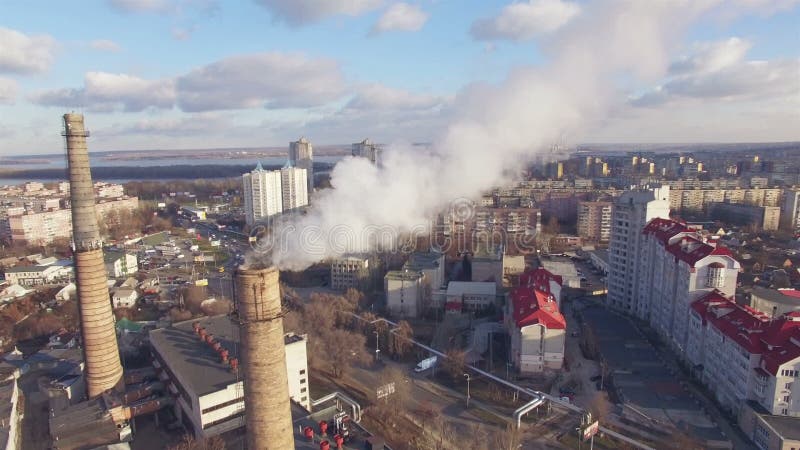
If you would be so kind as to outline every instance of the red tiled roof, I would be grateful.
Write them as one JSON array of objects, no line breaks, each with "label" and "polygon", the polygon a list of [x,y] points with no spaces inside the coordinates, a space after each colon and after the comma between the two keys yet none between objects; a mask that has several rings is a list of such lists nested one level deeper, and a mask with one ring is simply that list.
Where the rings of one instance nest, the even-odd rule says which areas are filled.
[{"label": "red tiled roof", "polygon": [[549,283],[550,280],[555,281],[560,287],[563,283],[563,278],[559,275],[555,275],[542,267],[535,269],[529,269],[522,273],[519,278],[519,282],[520,286],[533,287],[547,293],[551,293]]},{"label": "red tiled roof", "polygon": [[643,234],[649,234],[655,236],[660,241],[665,244],[674,236],[682,232],[688,232],[691,230],[686,225],[673,220],[661,218],[654,218],[643,228]]},{"label": "red tiled roof", "polygon": [[698,239],[692,236],[684,236],[681,239],[666,247],[666,250],[672,254],[678,259],[687,263],[690,267],[694,267],[697,262],[706,257],[711,255],[722,256],[734,256],[727,248],[719,246],[713,246]]},{"label": "red tiled roof", "polygon": [[778,292],[783,295],[795,298],[800,298],[800,291],[793,289],[778,289]]},{"label": "red tiled roof", "polygon": [[514,289],[511,293],[511,297],[513,312],[513,318],[515,323],[518,328],[534,324],[541,324],[549,329],[566,329],[566,320],[560,312],[557,304],[550,294],[534,288],[521,286]]},{"label": "red tiled roof", "polygon": [[[767,371],[773,375],[777,375],[780,366],[797,358],[800,357],[800,345],[795,344],[788,339],[784,345],[769,352],[762,359],[763,365]],[[795,342],[800,342],[800,328],[795,328],[789,338],[793,337]]]},{"label": "red tiled roof", "polygon": [[710,323],[729,339],[734,341],[751,354],[762,355],[762,361],[765,369],[774,376],[781,365],[800,356],[800,320],[800,313],[794,312],[786,314],[777,319],[773,320],[764,313],[748,306],[740,305],[722,295],[717,291],[713,291],[694,302],[691,306],[703,319],[703,324]]}]

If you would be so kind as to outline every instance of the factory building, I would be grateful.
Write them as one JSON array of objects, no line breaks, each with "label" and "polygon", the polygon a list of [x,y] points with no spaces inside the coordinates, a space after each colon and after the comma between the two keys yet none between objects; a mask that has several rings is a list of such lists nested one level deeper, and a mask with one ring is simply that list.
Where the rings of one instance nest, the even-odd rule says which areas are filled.
[{"label": "factory building", "polygon": [[[243,375],[240,370],[238,350],[240,346],[239,328],[226,314],[200,319],[195,327],[193,320],[175,324],[171,327],[150,331],[150,337],[155,367],[161,371],[160,376],[170,392],[177,394],[175,413],[197,438],[207,438],[245,425]],[[305,336],[289,333],[284,338],[289,393],[292,400],[306,409],[310,409],[310,395],[308,389],[307,344]],[[219,344],[219,351],[206,342],[210,335],[213,342]]]},{"label": "factory building", "polygon": [[390,314],[397,317],[408,318],[412,318],[416,317],[421,313],[424,306],[422,301],[424,292],[424,273],[413,270],[403,270],[401,271],[389,271],[384,278],[384,290],[386,294],[386,305]]},{"label": "factory building", "polygon": [[364,291],[375,288],[380,279],[380,266],[377,258],[366,255],[346,255],[331,261],[331,287],[336,290],[343,291],[352,288]]}]

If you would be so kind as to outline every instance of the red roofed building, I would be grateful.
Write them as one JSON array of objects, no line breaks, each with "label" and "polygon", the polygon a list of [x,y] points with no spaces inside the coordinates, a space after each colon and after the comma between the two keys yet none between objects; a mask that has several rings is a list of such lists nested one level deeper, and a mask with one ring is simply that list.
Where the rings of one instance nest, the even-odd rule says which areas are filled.
[{"label": "red roofed building", "polygon": [[737,304],[718,291],[713,291],[693,303],[691,308],[686,356],[703,382],[715,395],[721,405],[738,414],[748,399],[757,402],[773,415],[800,417],[800,327],[800,312],[791,312],[774,319],[764,313],[750,307]]},{"label": "red roofed building", "polygon": [[534,288],[553,296],[559,307],[561,300],[561,291],[563,280],[560,275],[556,275],[543,268],[540,267],[535,269],[529,269],[522,273],[519,278],[519,285]]},{"label": "red roofed building", "polygon": [[[535,373],[550,369],[559,370],[563,364],[566,327],[565,317],[560,313],[556,297],[552,294],[539,289],[533,286],[521,285],[511,291],[505,318],[505,325],[511,338],[511,351],[513,364],[522,373]],[[549,287],[549,283],[541,285]]]},{"label": "red roofed building", "polygon": [[734,295],[740,266],[728,250],[705,241],[701,234],[682,223],[668,219],[657,218],[650,221],[643,229],[639,253],[636,257],[639,275],[635,287],[637,301],[635,311],[637,317],[648,322],[679,355],[684,356],[686,350],[690,304],[715,289],[725,297]]}]

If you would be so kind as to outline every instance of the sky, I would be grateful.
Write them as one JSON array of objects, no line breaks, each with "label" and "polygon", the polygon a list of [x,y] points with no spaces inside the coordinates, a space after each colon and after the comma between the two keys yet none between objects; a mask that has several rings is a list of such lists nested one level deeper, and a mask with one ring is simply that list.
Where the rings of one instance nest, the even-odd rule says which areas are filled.
[{"label": "sky", "polygon": [[[519,70],[546,67],[564,50],[564,31],[594,11],[593,0],[406,0],[83,0],[79,2],[5,1],[0,19],[0,156],[61,152],[61,114],[71,111],[83,112],[92,135],[91,150],[173,149],[283,146],[303,135],[317,145],[346,144],[368,138],[381,143],[432,141],[460,112],[462,94],[481,86],[501,86]],[[763,142],[800,140],[800,0],[697,0],[711,5],[669,44],[668,65],[633,76],[625,70],[614,73],[614,91],[596,94],[611,97],[603,114],[566,139],[570,142]],[[617,0],[623,7],[626,2],[682,3],[689,0]],[[636,39],[618,45],[647,47]]]}]

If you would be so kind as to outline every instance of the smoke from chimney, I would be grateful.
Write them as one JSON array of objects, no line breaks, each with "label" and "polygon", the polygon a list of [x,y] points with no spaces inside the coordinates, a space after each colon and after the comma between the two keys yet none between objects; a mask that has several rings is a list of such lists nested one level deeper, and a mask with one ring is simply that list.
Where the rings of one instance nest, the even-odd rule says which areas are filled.
[{"label": "smoke from chimney", "polygon": [[514,69],[501,84],[474,83],[461,90],[451,103],[449,124],[426,151],[406,145],[393,145],[386,151],[383,166],[378,167],[361,158],[345,158],[332,170],[331,181],[333,188],[318,193],[310,213],[299,218],[280,219],[270,227],[272,231],[252,257],[274,264],[281,269],[300,270],[322,259],[379,248],[399,235],[428,229],[431,218],[456,198],[474,199],[491,187],[511,182],[529,162],[566,136],[576,143],[586,131],[600,126],[605,116],[626,101],[613,94],[623,82],[628,89],[642,81],[652,81],[666,72],[673,51],[687,25],[701,14],[721,2],[714,0],[685,0],[663,1],[609,0],[583,5],[583,10],[570,23],[543,39],[539,48],[545,62],[537,66]]}]

